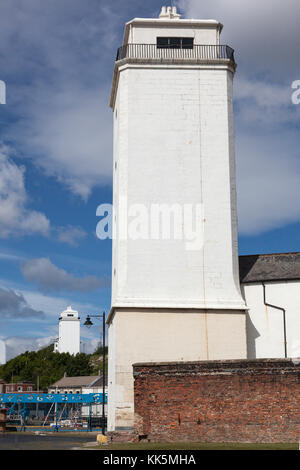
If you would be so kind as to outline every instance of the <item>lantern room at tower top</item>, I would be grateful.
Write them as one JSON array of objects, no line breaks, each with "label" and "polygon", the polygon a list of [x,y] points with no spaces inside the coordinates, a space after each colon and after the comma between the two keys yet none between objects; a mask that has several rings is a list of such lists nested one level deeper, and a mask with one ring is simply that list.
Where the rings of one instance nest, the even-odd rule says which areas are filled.
[{"label": "lantern room at tower top", "polygon": [[[168,60],[174,61],[185,60],[205,63],[224,60],[233,63],[231,64],[235,69],[234,53],[233,49],[227,45],[220,45],[220,34],[223,28],[221,23],[213,19],[181,19],[181,15],[177,13],[176,7],[163,7],[159,18],[135,18],[125,24],[123,42],[122,46],[118,48],[116,60],[118,61],[122,59],[133,60],[163,61]],[[114,108],[114,102],[117,80],[117,71],[118,67],[115,67],[115,71],[111,93],[110,105]]]},{"label": "lantern room at tower top", "polygon": [[177,35],[182,36],[183,30],[186,34],[186,36],[194,39],[195,44],[211,44],[219,44],[220,33],[223,27],[221,23],[215,20],[181,19],[181,15],[177,13],[176,7],[165,9],[163,7],[159,18],[136,18],[126,23],[125,28],[123,44],[131,43],[150,44],[156,43],[157,34],[161,30],[162,36],[167,37],[169,33],[173,37]]}]

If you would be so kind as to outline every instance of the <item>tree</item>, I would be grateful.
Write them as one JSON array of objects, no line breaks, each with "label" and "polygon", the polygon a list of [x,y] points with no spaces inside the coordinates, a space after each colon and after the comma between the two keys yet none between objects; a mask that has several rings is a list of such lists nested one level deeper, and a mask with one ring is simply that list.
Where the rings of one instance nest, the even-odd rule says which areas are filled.
[{"label": "tree", "polygon": [[65,372],[69,376],[74,376],[91,375],[94,369],[90,363],[90,355],[82,353],[74,356],[67,353],[53,353],[53,344],[38,351],[28,351],[12,359],[0,367],[0,377],[7,382],[28,381],[33,382],[36,388],[39,376],[39,389],[46,391],[49,386],[58,380],[62,378]]}]

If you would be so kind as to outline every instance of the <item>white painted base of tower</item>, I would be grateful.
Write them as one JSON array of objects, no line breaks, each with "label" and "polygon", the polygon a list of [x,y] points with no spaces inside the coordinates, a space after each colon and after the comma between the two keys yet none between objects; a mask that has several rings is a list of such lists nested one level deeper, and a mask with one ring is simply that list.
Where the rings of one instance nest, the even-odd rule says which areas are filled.
[{"label": "white painted base of tower", "polygon": [[246,339],[246,316],[245,311],[238,310],[162,309],[136,309],[116,308],[111,316],[109,326],[108,415],[108,430],[111,431],[132,428],[134,423],[134,389],[132,364],[139,362],[194,361],[201,360],[242,359],[247,358]]}]

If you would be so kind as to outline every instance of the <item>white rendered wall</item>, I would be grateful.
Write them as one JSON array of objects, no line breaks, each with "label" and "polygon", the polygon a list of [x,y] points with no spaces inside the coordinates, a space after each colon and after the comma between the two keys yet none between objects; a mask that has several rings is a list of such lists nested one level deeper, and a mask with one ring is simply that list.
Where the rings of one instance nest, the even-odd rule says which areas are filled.
[{"label": "white rendered wall", "polygon": [[144,24],[140,25],[136,24],[132,27],[128,39],[128,43],[147,44],[156,44],[156,37],[185,37],[194,38],[194,44],[203,45],[213,45],[219,43],[219,33],[214,25],[205,29],[203,27],[191,26],[189,23],[185,26],[181,24],[176,25],[175,21],[170,21],[169,26],[165,25],[163,27],[159,27],[159,22],[154,30],[153,24],[148,26]]},{"label": "white rendered wall", "polygon": [[[284,341],[283,315],[281,311],[264,305],[263,298],[263,287],[261,283],[255,284],[244,284],[242,287],[249,310],[247,317],[247,346],[249,358],[280,358],[285,356]],[[300,281],[287,281],[285,282],[266,282],[266,302],[286,309],[286,321],[287,353],[287,357],[300,357]]]},{"label": "white rendered wall", "polygon": [[68,353],[74,355],[80,353],[80,320],[71,320],[63,319],[59,321],[59,338],[58,349],[59,353]]},{"label": "white rendered wall", "polygon": [[[237,234],[232,97],[232,84],[233,74],[227,66],[147,66],[126,64],[120,73],[114,113],[114,206],[116,218],[114,233],[117,239],[113,243],[113,265],[112,306],[221,308],[242,309],[244,304],[239,287],[237,259]],[[129,208],[136,204],[144,204],[150,210],[151,204],[203,204],[203,214],[201,230],[203,246],[195,251],[186,251],[186,240],[118,240],[119,226],[121,218],[125,212],[124,203]]]},{"label": "white rendered wall", "polygon": [[132,364],[139,362],[194,361],[201,360],[239,359],[246,358],[246,319],[244,311],[211,311],[203,312],[195,310],[148,310],[137,309],[133,311],[129,309],[120,311],[116,310],[109,328],[109,357],[108,398],[109,402],[108,413],[108,430],[133,426],[134,414],[134,396]]},{"label": "white rendered wall", "polygon": [[108,399],[107,430],[111,431],[115,430],[116,422],[116,403],[115,392],[117,380],[116,373],[116,355],[115,332],[115,322],[113,321],[109,324],[108,335],[108,395]]}]

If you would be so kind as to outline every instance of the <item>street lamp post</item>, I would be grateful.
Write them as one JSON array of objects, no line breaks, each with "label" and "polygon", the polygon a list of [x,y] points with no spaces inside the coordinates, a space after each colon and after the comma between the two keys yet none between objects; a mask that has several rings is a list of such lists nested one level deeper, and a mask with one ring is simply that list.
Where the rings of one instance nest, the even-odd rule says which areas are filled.
[{"label": "street lamp post", "polygon": [[[36,418],[38,421],[38,401],[36,404]],[[39,392],[39,378],[40,378],[38,374],[37,379],[37,392]]]},{"label": "street lamp post", "polygon": [[84,326],[88,327],[89,329],[93,324],[93,323],[90,318],[102,318],[102,341],[103,353],[102,357],[103,361],[103,370],[102,379],[103,383],[102,402],[102,434],[105,435],[105,374],[105,322],[105,313],[104,311],[102,315],[87,315],[86,322],[85,320]]}]

